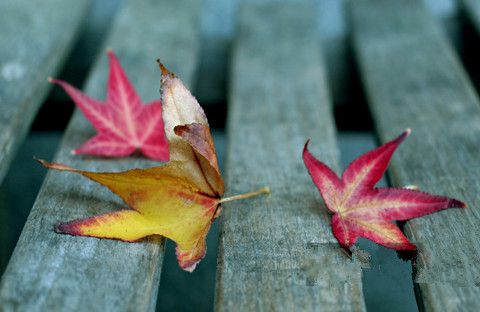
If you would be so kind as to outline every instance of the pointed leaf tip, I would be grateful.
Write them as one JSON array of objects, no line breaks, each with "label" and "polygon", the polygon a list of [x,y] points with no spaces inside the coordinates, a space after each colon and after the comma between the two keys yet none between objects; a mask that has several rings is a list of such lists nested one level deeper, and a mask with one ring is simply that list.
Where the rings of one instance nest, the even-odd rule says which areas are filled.
[{"label": "pointed leaf tip", "polygon": [[77,221],[70,221],[72,222],[58,223],[54,225],[54,230],[56,233],[63,234],[68,234],[74,236],[82,235],[82,232],[79,226],[79,222]]},{"label": "pointed leaf tip", "polygon": [[408,129],[405,129],[403,133],[400,135],[401,141],[402,141],[410,135],[412,131],[410,128],[406,128]]},{"label": "pointed leaf tip", "polygon": [[182,267],[183,270],[188,272],[191,273],[194,271],[199,261],[197,261],[191,265],[186,267]]},{"label": "pointed leaf tip", "polygon": [[311,139],[309,138],[304,145],[304,147],[302,153],[304,159],[306,155],[304,154],[308,153],[308,147],[310,143]]},{"label": "pointed leaf tip", "polygon": [[63,81],[52,77],[48,77],[47,79],[49,83],[61,86],[62,87],[63,87],[68,84]]},{"label": "pointed leaf tip", "polygon": [[392,143],[398,146],[399,145],[409,136],[410,136],[411,132],[412,132],[410,128],[407,128],[395,139],[383,145],[387,145],[388,143]]},{"label": "pointed leaf tip", "polygon": [[465,203],[459,200],[455,199],[451,199],[450,205],[448,205],[452,208],[468,208],[468,205]]},{"label": "pointed leaf tip", "polygon": [[54,230],[56,233],[63,234],[70,234],[69,227],[67,223],[58,223],[54,225]]},{"label": "pointed leaf tip", "polygon": [[115,52],[112,50],[114,49],[108,48],[106,49],[106,53],[110,60],[115,59],[117,59]]},{"label": "pointed leaf tip", "polygon": [[161,71],[162,75],[162,78],[167,77],[171,77],[171,78],[175,77],[175,74],[168,70],[168,68],[159,60],[161,59],[157,59],[157,62]]},{"label": "pointed leaf tip", "polygon": [[[199,262],[205,257],[206,251],[205,241],[204,241],[198,245],[194,246],[193,249],[186,251],[181,251],[179,245],[177,245],[176,252],[177,260],[180,267],[183,270],[191,273],[196,267]],[[206,238],[204,236],[203,240]]]},{"label": "pointed leaf tip", "polygon": [[49,162],[45,160],[34,157],[34,161],[35,160],[45,167],[45,168],[58,170],[63,171],[71,171],[75,172],[78,171],[66,165],[58,163],[50,162]]},{"label": "pointed leaf tip", "polygon": [[311,139],[309,139],[311,138],[307,139],[306,143],[304,145],[304,150],[308,148],[308,146],[310,143]]}]

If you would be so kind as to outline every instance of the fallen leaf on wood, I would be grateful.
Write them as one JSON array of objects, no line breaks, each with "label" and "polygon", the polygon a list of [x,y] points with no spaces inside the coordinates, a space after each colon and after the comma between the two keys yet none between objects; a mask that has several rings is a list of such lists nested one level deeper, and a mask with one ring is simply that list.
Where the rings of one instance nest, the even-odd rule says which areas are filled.
[{"label": "fallen leaf on wood", "polygon": [[192,272],[197,264],[204,256],[206,251],[206,236],[213,221],[220,215],[221,203],[245,198],[270,191],[267,187],[254,192],[223,198],[224,190],[224,183],[219,170],[216,153],[207,120],[199,104],[178,78],[161,65],[162,71],[162,100],[164,104],[164,117],[167,137],[169,141],[171,154],[170,161],[162,166],[145,169],[134,169],[122,172],[91,172],[74,169],[62,164],[54,163],[39,160],[45,167],[58,170],[64,170],[80,174],[105,186],[120,197],[130,208],[80,220],[60,224],[55,227],[57,232],[66,234],[116,239],[131,242],[136,241],[151,235],[161,235],[175,241],[177,245],[176,253],[180,268]]},{"label": "fallen leaf on wood", "polygon": [[50,78],[49,81],[60,86],[65,90],[98,132],[95,136],[73,151],[74,154],[84,154],[113,157],[128,156],[139,150],[143,155],[155,160],[164,161],[169,161],[169,151],[162,118],[162,108],[160,100],[156,100],[148,104],[144,105],[130,82],[113,51],[107,50],[110,65],[107,87],[107,100],[103,102],[91,98],[66,82]]},{"label": "fallen leaf on wood", "polygon": [[418,191],[413,188],[376,188],[375,186],[383,175],[393,154],[397,148],[410,133],[409,128],[397,138],[373,150],[362,155],[351,163],[340,178],[326,165],[315,158],[308,150],[308,140],[303,151],[304,162],[327,207],[333,214],[331,226],[334,235],[342,247],[349,250],[359,237],[364,237],[386,247],[398,250],[415,250],[416,246],[410,242],[397,226],[390,221],[397,220],[406,220],[449,208],[465,208],[466,204],[458,200],[442,196],[433,195]]}]

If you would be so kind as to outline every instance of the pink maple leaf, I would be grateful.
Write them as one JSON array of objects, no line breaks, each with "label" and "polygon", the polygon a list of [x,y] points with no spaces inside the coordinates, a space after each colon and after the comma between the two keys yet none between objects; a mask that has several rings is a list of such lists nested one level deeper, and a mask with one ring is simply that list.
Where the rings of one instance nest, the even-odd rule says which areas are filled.
[{"label": "pink maple leaf", "polygon": [[50,78],[49,81],[61,86],[65,90],[98,132],[97,134],[78,148],[72,151],[75,154],[86,154],[113,157],[127,156],[137,151],[152,159],[163,161],[169,161],[169,151],[168,142],[165,134],[162,116],[162,108],[160,100],[156,100],[148,104],[144,105],[126,75],[121,65],[113,51],[107,50],[110,68],[107,89],[107,100],[103,102],[91,98],[66,82]]},{"label": "pink maple leaf", "polygon": [[458,200],[442,196],[433,195],[411,189],[399,188],[376,188],[375,186],[383,175],[393,154],[402,141],[411,133],[407,128],[398,138],[362,155],[351,163],[340,178],[327,166],[315,158],[308,150],[308,140],[303,151],[304,162],[328,209],[334,213],[331,224],[334,235],[342,247],[348,250],[356,241],[360,237],[364,237],[386,247],[398,250],[415,250],[416,246],[409,241],[396,224],[392,223],[393,220],[406,220],[449,208],[465,208],[466,204]]}]

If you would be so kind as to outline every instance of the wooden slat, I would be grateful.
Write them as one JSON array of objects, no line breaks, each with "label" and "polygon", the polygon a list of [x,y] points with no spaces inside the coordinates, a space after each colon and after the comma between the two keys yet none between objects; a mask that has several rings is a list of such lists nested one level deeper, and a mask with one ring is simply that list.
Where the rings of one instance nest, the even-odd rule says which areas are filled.
[{"label": "wooden slat", "polygon": [[413,131],[411,136],[401,147],[392,161],[390,175],[392,183],[397,186],[414,184],[429,192],[447,195],[467,201],[469,208],[465,210],[453,209],[409,221],[405,228],[407,236],[415,242],[419,248],[415,278],[424,307],[428,311],[460,311],[466,308],[473,311],[480,309],[480,243],[479,239],[480,209],[479,157],[480,141],[480,103],[460,63],[439,27],[418,0],[397,1],[360,0],[351,2],[352,25],[354,33],[354,45],[370,106],[380,138],[384,142],[392,138],[406,128],[411,127]]},{"label": "wooden slat", "polygon": [[301,155],[305,140],[312,137],[312,149],[321,159],[336,168],[338,155],[329,94],[311,6],[304,4],[275,4],[247,4],[241,9],[233,60],[228,129],[227,184],[230,194],[242,193],[265,185],[270,186],[272,192],[269,196],[225,205],[222,219],[216,297],[216,310],[273,310],[284,311],[335,310],[343,311],[364,310],[360,267],[342,252],[331,232],[329,215],[303,164]]},{"label": "wooden slat", "polygon": [[[55,234],[52,229],[56,222],[90,216],[117,209],[125,205],[104,188],[78,176],[56,172],[49,172],[0,284],[0,310],[31,311],[151,311],[155,309],[163,254],[163,240],[152,238],[146,241],[132,244],[117,241]],[[201,2],[193,0],[136,1],[130,0],[124,3],[113,25],[107,44],[116,51],[130,78],[144,101],[159,98],[159,80],[160,76],[155,59],[158,57],[190,85],[193,80],[199,43],[197,17]],[[76,111],[57,154],[55,160],[75,167],[101,171],[117,171],[128,168],[157,165],[159,163],[138,158],[110,159],[72,156],[69,152],[94,134],[93,129],[78,111]],[[88,81],[86,92],[99,99],[105,97],[105,83],[107,75],[107,57],[102,54]]]},{"label": "wooden slat", "polygon": [[57,73],[61,67],[73,44],[81,27],[83,18],[89,6],[90,0],[46,0],[36,4],[29,0],[5,0],[0,2],[0,129],[0,184],[18,148],[26,135],[31,123],[50,88],[46,78]]}]

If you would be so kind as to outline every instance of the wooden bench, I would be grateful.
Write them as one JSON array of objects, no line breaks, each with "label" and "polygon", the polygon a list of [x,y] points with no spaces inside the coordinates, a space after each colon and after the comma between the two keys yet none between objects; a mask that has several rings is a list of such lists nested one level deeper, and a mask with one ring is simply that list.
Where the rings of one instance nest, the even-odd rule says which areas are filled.
[{"label": "wooden bench", "polygon": [[[221,311],[253,310],[310,311],[364,311],[369,306],[363,296],[362,264],[355,254],[352,260],[339,248],[330,228],[330,217],[302,162],[301,152],[306,139],[312,138],[312,152],[340,173],[341,167],[330,87],[318,33],[316,11],[307,0],[290,3],[244,3],[239,6],[229,72],[227,143],[225,175],[228,194],[242,193],[267,185],[272,189],[271,196],[225,204],[220,222],[215,309]],[[350,22],[354,55],[378,137],[384,143],[409,126],[414,132],[393,159],[389,173],[390,185],[397,186],[415,184],[425,191],[461,198],[469,204],[468,210],[448,210],[406,222],[405,234],[420,247],[413,279],[419,309],[427,311],[480,310],[480,256],[478,203],[480,195],[478,153],[480,145],[480,103],[459,59],[433,18],[419,0],[354,0],[346,7]],[[163,261],[164,241],[156,236],[135,244],[91,238],[59,235],[51,231],[54,223],[111,211],[122,205],[120,200],[100,186],[65,173],[49,172],[46,178],[0,283],[0,311],[151,311],[162,308],[157,298]],[[137,1],[126,0],[118,12],[105,43],[116,51],[127,73],[144,100],[158,98],[159,73],[154,61],[158,56],[192,88],[195,84],[202,42],[199,31],[202,1],[189,0]],[[8,130],[17,147],[47,90],[44,78],[59,70],[80,24],[86,5],[80,1],[60,6],[60,1],[49,0],[47,4],[59,6],[58,20],[52,17],[50,24],[62,23],[61,16],[70,7],[69,26],[53,35],[47,48],[59,55],[45,57],[46,68],[33,62],[28,69],[34,71],[31,85],[44,90],[34,99],[8,84],[8,98],[24,106],[11,116],[21,116],[28,110],[28,120],[0,126]],[[93,135],[94,130],[76,110],[54,160],[88,170],[117,171],[129,168],[154,166],[158,163],[139,158],[106,159],[69,155],[71,150]],[[85,91],[94,97],[103,98],[107,69],[106,57],[102,53],[88,78]],[[0,158],[0,180],[16,150],[9,146]],[[0,115],[9,110],[3,106],[3,83],[0,79]],[[25,38],[16,38],[19,46],[33,34],[26,32]],[[11,143],[3,142],[0,132],[0,150]],[[13,66],[5,72],[15,75],[18,71]],[[4,34],[0,27],[0,43]]]}]

